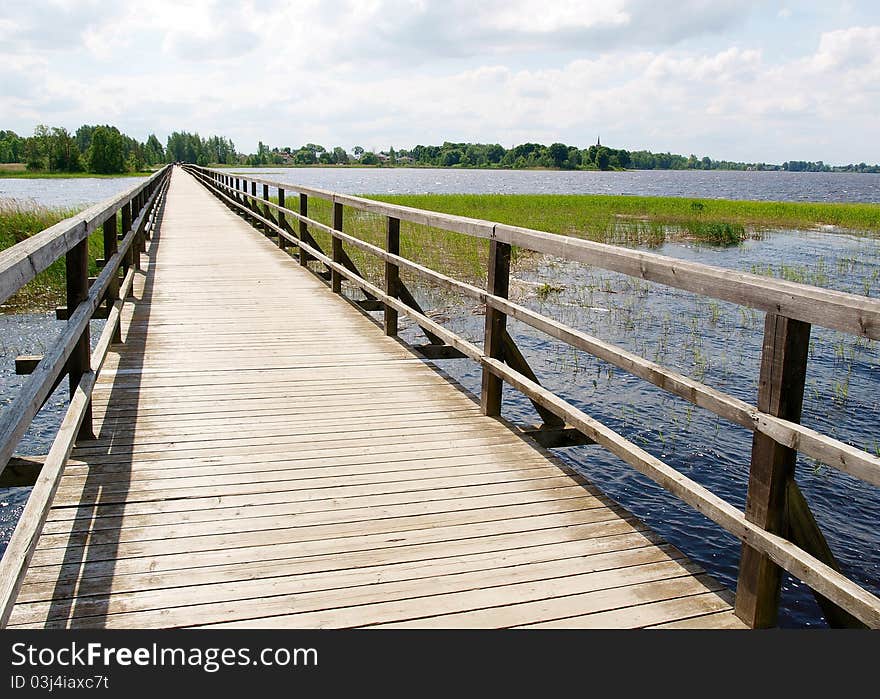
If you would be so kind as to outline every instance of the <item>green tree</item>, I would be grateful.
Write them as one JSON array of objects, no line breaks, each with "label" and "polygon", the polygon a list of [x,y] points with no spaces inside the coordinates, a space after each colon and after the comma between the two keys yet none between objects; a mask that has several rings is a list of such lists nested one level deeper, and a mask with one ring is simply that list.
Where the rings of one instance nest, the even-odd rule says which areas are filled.
[{"label": "green tree", "polygon": [[0,162],[5,163],[15,163],[20,162],[24,159],[25,140],[20,137],[14,132],[10,130],[0,130]]},{"label": "green tree", "polygon": [[500,144],[492,144],[486,150],[486,158],[489,163],[495,164],[500,163],[505,154],[505,150]]},{"label": "green tree", "polygon": [[52,128],[49,155],[49,169],[53,171],[70,172],[75,172],[82,169],[79,150],[74,137],[64,128]]},{"label": "green tree", "polygon": [[89,171],[104,174],[125,172],[126,167],[126,160],[122,135],[115,127],[107,126],[99,126],[93,131],[88,155]]},{"label": "green tree", "polygon": [[380,163],[378,157],[375,153],[371,152],[364,152],[360,159],[360,163],[367,165],[379,165]]},{"label": "green tree", "polygon": [[564,144],[558,142],[553,144],[546,150],[554,166],[560,168],[564,166],[565,162],[568,158],[568,147]]},{"label": "green tree", "polygon": [[49,164],[52,140],[50,129],[46,126],[41,124],[36,127],[32,136],[27,139],[25,146],[25,158],[27,169],[32,170],[45,170],[49,169]]},{"label": "green tree", "polygon": [[150,134],[144,146],[144,152],[145,160],[148,165],[155,165],[164,162],[165,158],[164,150],[161,144],[155,135],[156,134]]},{"label": "green tree", "polygon": [[610,166],[610,157],[609,150],[605,147],[599,147],[596,152],[595,161],[597,167],[601,170],[608,170]]}]

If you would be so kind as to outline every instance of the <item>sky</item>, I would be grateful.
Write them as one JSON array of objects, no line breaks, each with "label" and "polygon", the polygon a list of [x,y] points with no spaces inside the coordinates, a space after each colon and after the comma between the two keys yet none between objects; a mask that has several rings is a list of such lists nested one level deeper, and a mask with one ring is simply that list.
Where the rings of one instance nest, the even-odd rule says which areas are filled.
[{"label": "sky", "polygon": [[255,152],[259,140],[274,148],[308,143],[379,150],[450,141],[496,142],[508,147],[527,141],[589,146],[600,136],[604,145],[751,162],[820,159],[827,163],[880,162],[880,3],[773,0],[285,0],[172,0],[66,0],[0,1],[0,127],[28,136],[38,123],[75,129],[81,124],[111,123],[141,141],[154,132],[162,141],[175,129],[227,136],[241,152]]}]

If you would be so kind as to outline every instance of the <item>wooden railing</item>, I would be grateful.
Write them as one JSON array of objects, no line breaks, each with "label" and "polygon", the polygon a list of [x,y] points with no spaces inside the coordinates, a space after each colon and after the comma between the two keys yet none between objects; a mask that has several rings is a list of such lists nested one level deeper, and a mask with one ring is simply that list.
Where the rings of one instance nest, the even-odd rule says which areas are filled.
[{"label": "wooden railing", "polygon": [[[384,310],[384,332],[395,337],[399,312],[408,315],[422,328],[431,344],[414,347],[425,357],[468,357],[482,365],[481,409],[489,416],[500,415],[502,382],[506,382],[531,399],[545,423],[531,435],[546,446],[593,442],[604,447],[737,537],[743,543],[735,605],[737,615],[753,628],[776,624],[782,568],[811,587],[830,625],[880,627],[880,599],[842,574],[793,477],[798,451],[875,486],[880,485],[880,458],[799,424],[804,388],[810,328],[814,324],[871,339],[880,339],[880,302],[873,299],[534,230],[394,205],[358,197],[193,166],[186,166],[209,190],[267,234],[276,236],[279,247],[296,246],[301,264],[317,261],[333,292],[341,293],[343,277],[367,296],[361,308]],[[576,261],[766,312],[757,407],[507,299],[511,246]],[[507,317],[513,318],[754,432],[745,513],[542,386],[506,330]],[[460,281],[400,256],[399,240],[401,220],[489,240],[490,252],[486,290]],[[402,270],[486,304],[486,331],[482,349],[448,330],[425,314],[399,277]],[[344,207],[385,217],[387,222],[384,249],[343,231]],[[365,279],[344,249],[345,243],[384,261],[384,284],[381,288]],[[309,197],[332,203],[332,226],[308,217]],[[330,253],[320,247],[309,231],[322,231],[332,237]],[[287,196],[298,194],[298,208],[288,208]],[[270,187],[277,189],[278,204],[270,200]]]},{"label": "wooden railing", "polygon": [[[64,255],[66,262],[66,307],[57,314],[67,320],[63,330],[44,355],[26,362],[28,376],[16,397],[0,415],[0,483],[15,467],[10,460],[28,426],[65,375],[69,375],[70,403],[0,564],[0,627],[5,626],[43,527],[64,466],[77,440],[93,439],[90,400],[92,391],[110,345],[121,340],[119,323],[123,304],[131,290],[135,272],[140,266],[140,254],[144,251],[160,213],[172,166],[167,166],[146,180],[109,199],[55,225],[0,253],[0,304]],[[102,228],[104,255],[101,272],[91,284],[88,275],[88,237]],[[99,315],[107,320],[94,350],[90,350],[90,321]]]}]

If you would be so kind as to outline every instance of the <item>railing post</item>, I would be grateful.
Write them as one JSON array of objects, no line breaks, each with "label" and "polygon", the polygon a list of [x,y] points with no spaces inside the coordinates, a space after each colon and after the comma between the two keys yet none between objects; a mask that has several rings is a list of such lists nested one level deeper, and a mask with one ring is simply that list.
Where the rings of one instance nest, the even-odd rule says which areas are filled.
[{"label": "railing post", "polygon": [[[121,236],[126,236],[131,229],[132,225],[132,218],[131,203],[129,202],[122,206],[121,211]],[[134,247],[130,245],[124,257],[123,270],[127,273],[128,269],[133,266],[137,269],[138,260],[133,248]]]},{"label": "railing post", "polygon": [[[285,192],[284,188],[278,187],[278,203],[280,207],[286,207]],[[285,215],[282,211],[278,211],[277,216],[278,226],[283,229],[286,227],[286,220]],[[286,241],[283,237],[279,235],[279,246],[283,251],[286,247]]]},{"label": "railing post", "polygon": [[[768,312],[765,321],[757,406],[760,411],[794,422],[800,422],[808,356],[810,324]],[[754,432],[745,515],[748,520],[775,534],[786,536],[786,489],[789,479],[793,478],[797,452],[760,433]],[[742,548],[735,603],[736,614],[752,628],[764,628],[776,625],[782,570],[768,557],[745,544]]]},{"label": "railing post", "polygon": [[[386,252],[399,256],[400,250],[400,241],[399,237],[400,227],[400,219],[388,216],[386,232]],[[399,292],[399,267],[395,262],[385,261],[385,293],[393,298],[398,298]],[[398,336],[398,311],[387,304],[384,307],[384,330],[386,336]]]},{"label": "railing post", "polygon": [[[333,219],[332,226],[334,230],[343,231],[343,204],[333,201]],[[341,266],[343,257],[343,245],[342,240],[334,236],[332,240],[332,261]],[[333,268],[331,275],[331,292],[341,294],[342,290],[342,274]]]},{"label": "railing post", "polygon": [[[507,299],[509,289],[509,280],[511,249],[509,244],[492,239],[490,245],[487,287],[487,292]],[[503,359],[503,343],[507,319],[505,314],[487,305],[485,319],[484,353],[489,357],[499,360]],[[501,412],[503,381],[483,367],[482,371],[481,410],[486,416],[499,416]]]},{"label": "railing post", "polygon": [[[140,253],[145,252],[146,248],[144,229],[144,221],[142,221],[138,228],[135,243],[137,247],[138,261],[138,267],[140,270]],[[136,207],[133,213],[133,218],[137,219],[143,209],[146,199],[146,192],[142,191],[136,195]]]},{"label": "railing post", "polygon": [[[117,220],[115,212],[103,223],[103,237],[104,259],[109,262],[112,256],[116,254],[118,248],[117,225]],[[120,284],[118,267],[116,271],[111,277],[111,280],[107,288],[106,297],[108,307],[111,307],[119,297],[119,290]],[[116,343],[121,343],[121,323],[118,322],[111,342]]]},{"label": "railing post", "polygon": [[[262,198],[264,202],[269,202],[269,186],[266,184],[262,184]],[[270,212],[269,204],[264,204],[262,213],[267,218],[271,220],[273,217]],[[286,239],[279,235],[279,241],[278,239],[279,248],[283,250],[286,248]],[[264,231],[268,235],[274,234],[274,232],[268,225],[263,224]]]},{"label": "railing post", "polygon": [[[250,193],[254,198],[248,200],[248,207],[254,211],[254,213],[258,213],[259,209],[256,203],[256,181],[251,181]],[[264,229],[264,233],[268,234],[270,232],[265,230],[264,224],[259,224]],[[258,220],[255,218],[253,218],[254,224],[258,224]]]},{"label": "railing post", "polygon": [[[77,308],[88,296],[89,289],[88,274],[88,237],[66,252],[66,300],[68,312],[68,323]],[[90,371],[90,338],[89,325],[86,324],[67,361],[70,397],[73,396],[84,373]],[[78,439],[87,440],[94,439],[91,403],[85,410],[83,421],[78,434]]]},{"label": "railing post", "polygon": [[[303,193],[299,193],[299,212],[301,216],[306,217],[308,216],[308,196]],[[308,226],[302,219],[299,223],[298,229],[299,239],[301,243],[304,242],[308,234]],[[310,256],[300,246],[300,266],[306,266]]]}]

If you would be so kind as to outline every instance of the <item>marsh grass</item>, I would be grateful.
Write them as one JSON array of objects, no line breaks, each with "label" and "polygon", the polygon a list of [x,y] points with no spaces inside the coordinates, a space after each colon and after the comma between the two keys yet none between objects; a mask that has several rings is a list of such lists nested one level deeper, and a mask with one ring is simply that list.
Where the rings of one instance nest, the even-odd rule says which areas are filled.
[{"label": "marsh grass", "polygon": [[[386,202],[514,225],[616,245],[655,247],[671,241],[693,241],[703,244],[727,246],[739,244],[747,238],[761,239],[765,231],[777,228],[811,228],[832,226],[869,234],[880,232],[880,206],[867,204],[761,202],[655,197],[588,195],[518,195],[427,194],[369,196]],[[475,284],[484,284],[489,244],[484,240],[402,221],[401,226],[401,255],[427,266]],[[345,208],[344,230],[370,243],[385,247],[385,217]],[[382,263],[373,257],[347,246],[348,253],[368,279],[377,283],[381,277]],[[323,200],[309,199],[310,216],[326,224],[331,222],[331,204]],[[528,251],[513,249],[514,270],[522,262],[529,264],[537,256]],[[330,250],[329,235],[315,231],[314,236],[326,252]],[[821,282],[825,270],[818,269],[813,282]],[[797,272],[789,271],[786,278],[797,278]]]},{"label": "marsh grass", "polygon": [[[16,200],[0,199],[0,250],[4,250],[77,213],[76,209],[54,209],[36,206],[31,203],[23,203]],[[6,301],[1,310],[7,312],[23,312],[49,309],[64,303],[65,287],[65,263],[62,257]],[[96,257],[103,257],[103,237],[100,229],[89,237],[89,276],[97,274]]]},{"label": "marsh grass", "polygon": [[621,224],[640,224],[644,234],[656,233],[655,225],[666,227],[674,234],[677,228],[698,237],[726,242],[745,230],[765,230],[777,228],[812,228],[828,226],[863,232],[880,232],[880,204],[773,202],[611,195],[399,195],[370,197],[393,203],[533,228],[550,232],[582,237],[603,242],[614,242],[614,230]]}]

